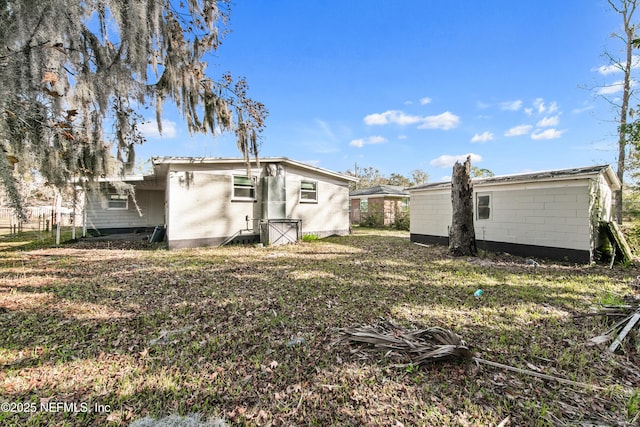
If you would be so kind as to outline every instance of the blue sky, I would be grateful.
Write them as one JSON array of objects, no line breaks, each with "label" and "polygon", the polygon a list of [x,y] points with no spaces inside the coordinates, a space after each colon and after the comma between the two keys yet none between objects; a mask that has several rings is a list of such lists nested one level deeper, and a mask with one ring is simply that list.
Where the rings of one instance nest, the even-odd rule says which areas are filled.
[{"label": "blue sky", "polygon": [[[472,153],[472,164],[502,174],[610,163],[617,161],[615,111],[602,96],[603,85],[612,85],[623,76],[610,70],[604,51],[619,57],[623,45],[610,36],[621,28],[621,20],[604,0],[461,0],[453,2],[448,0],[237,0],[232,7],[231,31],[216,54],[209,59],[209,74],[216,78],[225,71],[248,78],[250,96],[264,103],[269,111],[261,149],[261,156],[284,156],[336,171],[373,166],[386,175],[397,173],[408,176],[413,169],[424,169],[435,182],[449,175],[455,159]],[[139,160],[154,156],[239,156],[233,136],[190,136],[174,110],[166,106],[164,116],[164,136],[160,137],[151,130],[147,134],[147,143],[138,149]],[[613,88],[604,88],[612,102],[621,94]]]}]

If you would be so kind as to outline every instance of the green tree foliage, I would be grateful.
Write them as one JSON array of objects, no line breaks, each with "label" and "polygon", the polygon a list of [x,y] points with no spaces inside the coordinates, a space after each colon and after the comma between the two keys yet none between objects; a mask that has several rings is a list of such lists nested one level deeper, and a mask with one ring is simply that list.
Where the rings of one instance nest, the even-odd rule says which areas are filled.
[{"label": "green tree foliage", "polygon": [[371,166],[363,168],[359,168],[356,164],[353,170],[348,170],[344,173],[359,178],[359,182],[350,184],[350,190],[353,190],[357,188],[366,188],[373,187],[377,185],[390,185],[402,187],[409,187],[422,184],[428,182],[429,176],[426,172],[420,169],[412,170],[410,178],[397,173],[391,173],[388,178],[377,169]]},{"label": "green tree foliage", "polygon": [[480,168],[476,166],[471,166],[471,177],[474,178],[483,178],[492,177],[496,175],[490,170],[485,168]]},{"label": "green tree foliage", "polygon": [[[637,218],[640,214],[640,122],[637,118],[627,124],[626,129],[626,139],[629,146],[628,156],[626,157],[625,175],[629,178],[624,187],[625,198],[624,196],[623,211],[625,217],[633,217]],[[634,118],[636,112],[630,111],[630,118]]]},{"label": "green tree foliage", "polygon": [[408,209],[399,209],[397,205],[394,205],[394,219],[391,226],[395,229],[399,230],[410,231],[410,213]]},{"label": "green tree foliage", "polygon": [[366,167],[358,171],[356,176],[361,180],[357,184],[358,188],[362,188],[373,187],[373,186],[387,184],[388,180],[378,169],[371,167]]},{"label": "green tree foliage", "polygon": [[411,181],[412,185],[419,185],[427,183],[429,179],[429,177],[428,173],[421,169],[416,169],[411,172]]},{"label": "green tree foliage", "polygon": [[[214,134],[219,131],[235,131],[239,150],[247,161],[251,155],[257,156],[259,135],[267,113],[263,105],[247,97],[247,85],[244,79],[235,80],[228,73],[215,80],[208,76],[206,57],[218,48],[226,31],[229,17],[229,2],[225,0],[135,0],[4,0],[0,4],[0,141],[6,149],[20,158],[20,168],[35,168],[51,185],[62,186],[73,178],[87,183],[99,176],[120,172],[134,164],[135,146],[144,141],[139,128],[142,118],[136,111],[154,106],[160,132],[163,101],[173,102],[181,113],[190,131]],[[0,173],[17,209],[20,203],[9,166],[4,156],[0,156]],[[104,127],[106,123],[113,126],[112,132]]]},{"label": "green tree foliage", "polygon": [[364,227],[379,228],[384,227],[384,208],[383,204],[373,203],[369,203],[367,211],[362,215],[362,219],[360,225]]},{"label": "green tree foliage", "polygon": [[396,173],[392,173],[387,180],[387,184],[390,185],[402,187],[408,187],[412,185],[412,181],[408,178]]}]

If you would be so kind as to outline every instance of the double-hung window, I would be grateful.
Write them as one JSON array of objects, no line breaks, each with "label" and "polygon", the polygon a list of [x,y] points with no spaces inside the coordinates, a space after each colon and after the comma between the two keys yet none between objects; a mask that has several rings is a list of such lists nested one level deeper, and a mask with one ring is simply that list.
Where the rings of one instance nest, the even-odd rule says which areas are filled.
[{"label": "double-hung window", "polygon": [[301,202],[309,203],[318,202],[317,185],[317,181],[302,181],[301,183],[300,198]]},{"label": "double-hung window", "polygon": [[364,198],[360,199],[360,209],[361,213],[365,213],[368,212],[368,200],[367,198]]},{"label": "double-hung window", "polygon": [[252,177],[244,176],[233,176],[233,198],[237,200],[255,200],[255,181]]},{"label": "double-hung window", "polygon": [[108,209],[113,210],[128,210],[128,201],[129,197],[127,194],[109,193],[108,196]]},{"label": "double-hung window", "polygon": [[481,193],[476,195],[476,219],[481,220],[486,220],[491,219],[491,196],[488,194],[483,194]]}]

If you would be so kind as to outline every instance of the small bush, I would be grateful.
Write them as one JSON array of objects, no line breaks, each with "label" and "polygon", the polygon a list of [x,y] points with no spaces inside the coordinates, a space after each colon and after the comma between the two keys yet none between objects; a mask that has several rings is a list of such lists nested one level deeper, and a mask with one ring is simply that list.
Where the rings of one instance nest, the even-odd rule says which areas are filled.
[{"label": "small bush", "polygon": [[384,226],[384,213],[382,207],[370,204],[367,212],[362,214],[360,225],[364,227],[376,228],[380,228]]},{"label": "small bush", "polygon": [[403,212],[397,212],[395,216],[394,222],[392,224],[392,228],[399,230],[409,231],[410,227],[410,215],[408,211]]},{"label": "small bush", "polygon": [[302,236],[302,241],[308,242],[311,241],[315,241],[319,239],[318,235],[314,234],[306,234]]},{"label": "small bush", "polygon": [[640,254],[640,217],[636,216],[631,217],[626,218],[622,228],[624,234],[634,254]]}]

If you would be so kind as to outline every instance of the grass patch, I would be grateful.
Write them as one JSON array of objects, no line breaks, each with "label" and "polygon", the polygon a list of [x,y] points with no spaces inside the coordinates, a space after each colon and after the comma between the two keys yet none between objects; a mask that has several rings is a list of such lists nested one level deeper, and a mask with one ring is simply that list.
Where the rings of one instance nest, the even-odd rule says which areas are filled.
[{"label": "grass patch", "polygon": [[[1,425],[128,425],[135,419],[200,414],[207,419],[223,416],[230,425],[480,425],[496,425],[509,416],[513,425],[552,425],[591,422],[622,424],[631,422],[638,415],[637,353],[631,344],[624,346],[624,359],[586,344],[607,327],[598,317],[573,318],[613,295],[630,294],[630,283],[639,273],[635,267],[615,268],[543,263],[535,269],[519,258],[486,254],[481,263],[449,256],[445,248],[412,245],[405,232],[359,229],[356,234],[271,248],[233,247],[173,251],[104,249],[81,243],[27,251],[6,250],[14,243],[0,240],[0,362],[0,401],[16,405],[20,402],[87,404],[91,411],[0,411]],[[333,345],[339,328],[369,324],[382,316],[405,326],[440,326],[460,334],[480,358],[607,388],[607,392],[579,389],[493,368],[452,362],[397,368],[381,354],[360,360],[344,345]],[[479,299],[473,295],[478,288],[485,292]],[[627,393],[630,384],[637,386],[634,394]]]},{"label": "grass patch", "polygon": [[[5,251],[14,251],[19,250],[26,251],[47,248],[55,246],[56,240],[56,233],[54,228],[54,231],[28,231],[12,234],[0,236],[0,250]],[[72,238],[72,230],[68,227],[61,228],[60,240],[61,244],[71,242]],[[76,228],[77,236],[79,236],[81,231]]]}]

